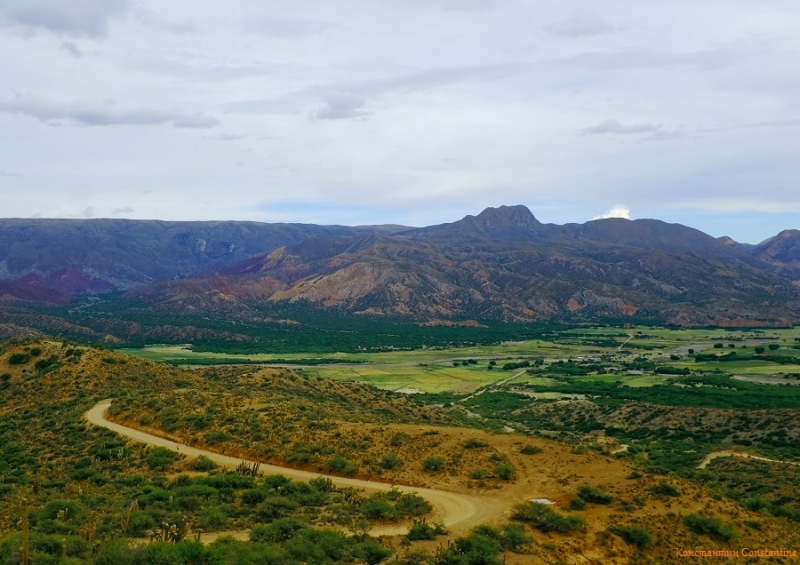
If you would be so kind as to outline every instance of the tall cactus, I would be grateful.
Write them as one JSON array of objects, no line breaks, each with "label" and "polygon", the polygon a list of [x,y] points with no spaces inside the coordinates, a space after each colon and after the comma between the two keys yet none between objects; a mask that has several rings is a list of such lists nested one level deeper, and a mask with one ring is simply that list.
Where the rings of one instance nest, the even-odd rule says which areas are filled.
[{"label": "tall cactus", "polygon": [[121,529],[123,534],[127,533],[130,522],[131,517],[134,512],[139,509],[138,502],[134,500],[127,508],[125,513],[121,519]]}]

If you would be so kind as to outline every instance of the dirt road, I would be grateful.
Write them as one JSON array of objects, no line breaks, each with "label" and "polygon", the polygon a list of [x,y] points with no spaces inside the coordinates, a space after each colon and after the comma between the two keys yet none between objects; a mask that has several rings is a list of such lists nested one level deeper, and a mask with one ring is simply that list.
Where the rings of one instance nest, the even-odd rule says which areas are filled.
[{"label": "dirt road", "polygon": [[794,465],[800,465],[800,463],[796,462],[776,460],[758,456],[756,456],[741,452],[725,451],[721,451],[717,452],[713,452],[707,455],[697,467],[699,469],[705,469],[711,461],[720,457],[728,457],[732,456],[761,461]]},{"label": "dirt road", "polygon": [[[456,532],[463,532],[483,522],[493,522],[502,517],[506,509],[502,505],[492,504],[473,496],[432,489],[395,486],[398,490],[405,492],[415,492],[430,502],[434,507],[433,515],[429,517],[429,521],[442,521],[449,530]],[[165,447],[191,458],[203,455],[220,465],[233,469],[241,463],[242,459],[228,456],[182,444],[106,420],[106,413],[111,404],[112,400],[103,400],[85,414],[86,420],[94,425],[106,428],[130,439],[153,446]],[[379,492],[391,490],[392,485],[378,482],[324,475],[317,473],[261,463],[260,474],[266,475],[281,474],[292,479],[305,481],[322,476],[331,479],[336,486],[363,489],[368,492]],[[408,525],[386,525],[374,527],[370,534],[374,536],[385,535],[399,535],[407,533]]]}]

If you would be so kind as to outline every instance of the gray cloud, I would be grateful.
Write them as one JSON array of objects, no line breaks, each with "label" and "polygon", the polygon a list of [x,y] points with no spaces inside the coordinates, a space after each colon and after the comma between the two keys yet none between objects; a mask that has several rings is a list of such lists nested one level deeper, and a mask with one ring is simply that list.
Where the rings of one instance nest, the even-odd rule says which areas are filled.
[{"label": "gray cloud", "polygon": [[144,107],[122,110],[116,109],[113,104],[101,104],[89,102],[79,102],[67,104],[46,101],[31,95],[24,95],[16,93],[11,99],[0,99],[0,111],[32,117],[50,125],[108,126],[113,125],[156,125],[171,124],[177,128],[212,128],[220,123],[215,117],[198,113],[188,114],[181,112],[173,112]]},{"label": "gray cloud", "polygon": [[69,35],[98,37],[107,35],[109,20],[124,15],[128,9],[128,0],[4,0],[0,4],[0,15],[9,23],[35,29],[38,28]]},{"label": "gray cloud", "polygon": [[213,139],[224,141],[231,141],[247,139],[249,136],[245,134],[219,134],[221,135],[214,136]]},{"label": "gray cloud", "polygon": [[554,62],[596,71],[625,70],[688,66],[710,69],[735,64],[745,58],[756,57],[755,53],[745,50],[730,48],[719,48],[685,52],[669,51],[647,48],[640,48],[609,52],[586,52],[563,58],[551,60]]},{"label": "gray cloud", "polygon": [[79,58],[83,56],[82,52],[79,49],[75,43],[71,42],[65,42],[61,44],[61,48],[69,53],[75,57]]},{"label": "gray cloud", "polygon": [[659,131],[660,127],[650,123],[642,123],[625,125],[616,120],[606,120],[595,126],[583,129],[581,133],[585,135],[612,134],[619,135],[626,135],[646,133],[653,133]]},{"label": "gray cloud", "polygon": [[313,119],[322,120],[332,120],[362,118],[367,116],[371,113],[364,109],[366,102],[364,98],[345,92],[332,92],[323,97],[324,104],[312,114]]},{"label": "gray cloud", "polygon": [[336,29],[341,26],[313,19],[291,18],[267,17],[261,17],[247,21],[244,25],[244,29],[249,32],[262,34],[276,38],[285,39],[299,39]]},{"label": "gray cloud", "polygon": [[148,9],[141,5],[139,5],[134,9],[133,14],[136,20],[155,31],[162,32],[166,32],[176,34],[185,34],[196,33],[198,30],[195,24],[190,22],[174,22],[166,20],[153,11]]},{"label": "gray cloud", "polygon": [[544,26],[544,30],[555,35],[571,37],[589,36],[615,32],[619,31],[619,28],[607,22],[594,13],[578,14],[571,18]]},{"label": "gray cloud", "polygon": [[23,176],[20,174],[8,171],[0,170],[0,176],[4,177],[13,178],[20,178]]},{"label": "gray cloud", "polygon": [[596,126],[591,127],[581,130],[581,135],[616,135],[629,136],[633,135],[650,134],[644,139],[651,140],[661,140],[674,139],[683,137],[683,133],[675,130],[666,130],[663,126],[650,123],[635,123],[627,125],[623,124],[617,120],[611,119],[602,122]]},{"label": "gray cloud", "polygon": [[125,207],[121,207],[115,208],[112,210],[111,215],[116,216],[124,214],[128,214],[136,212],[133,208],[126,206]]},{"label": "gray cloud", "polygon": [[236,112],[259,113],[297,113],[310,106],[317,108],[309,114],[316,119],[336,119],[361,118],[369,114],[363,108],[369,100],[388,95],[405,95],[420,91],[428,91],[461,83],[480,82],[503,79],[522,70],[525,66],[516,64],[503,64],[430,69],[381,79],[367,81],[314,86],[279,97],[242,101],[226,105],[227,110]]},{"label": "gray cloud", "polygon": [[84,218],[91,218],[95,216],[95,211],[93,206],[89,206],[84,209],[82,214]]}]

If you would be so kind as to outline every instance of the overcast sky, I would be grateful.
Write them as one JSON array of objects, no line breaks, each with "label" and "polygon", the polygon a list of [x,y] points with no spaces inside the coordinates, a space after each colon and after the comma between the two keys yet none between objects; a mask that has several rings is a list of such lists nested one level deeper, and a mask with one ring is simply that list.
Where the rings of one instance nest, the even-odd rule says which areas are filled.
[{"label": "overcast sky", "polygon": [[394,223],[418,226],[451,221],[489,206],[524,203],[545,223],[581,222],[608,214],[660,218],[753,244],[785,228],[800,228],[800,3],[795,0],[593,0],[306,0],[299,2],[240,0],[0,0],[0,215],[7,217],[98,217],[280,221],[351,224]]}]

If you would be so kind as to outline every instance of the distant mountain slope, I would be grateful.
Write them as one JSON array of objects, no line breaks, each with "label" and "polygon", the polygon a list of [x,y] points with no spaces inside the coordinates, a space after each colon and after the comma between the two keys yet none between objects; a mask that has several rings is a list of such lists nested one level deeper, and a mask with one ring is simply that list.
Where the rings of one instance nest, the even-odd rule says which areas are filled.
[{"label": "distant mountain slope", "polygon": [[251,255],[303,240],[313,235],[331,236],[373,231],[378,229],[292,224],[268,224],[252,222],[175,222],[102,219],[90,220],[39,219],[0,219],[0,279],[13,280],[53,291],[67,297],[78,294],[107,292],[114,289],[126,289],[137,285],[190,276],[237,262]]},{"label": "distant mountain slope", "polygon": [[787,267],[795,270],[800,274],[800,230],[784,230],[777,235],[754,247],[755,256],[766,262],[783,267]]},{"label": "distant mountain slope", "polygon": [[186,292],[189,281],[151,287],[138,296],[144,301],[177,310],[184,308],[212,309],[224,306],[227,312],[243,311],[258,303],[303,302],[360,313],[426,319],[467,317],[511,321],[558,319],[567,321],[640,316],[672,323],[736,325],[748,319],[755,325],[774,322],[785,324],[797,318],[800,307],[798,291],[777,269],[753,256],[747,246],[722,241],[685,226],[653,220],[600,220],[581,225],[543,225],[523,206],[489,209],[454,223],[406,231],[396,235],[379,234],[329,237],[316,236],[251,258],[220,271],[218,278],[208,280],[206,294]]},{"label": "distant mountain slope", "polygon": [[409,320],[476,319],[522,322],[549,320],[571,322],[604,319],[641,319],[685,325],[783,325],[800,322],[800,231],[786,231],[758,246],[741,245],[728,238],[714,238],[690,227],[653,220],[608,219],[560,226],[540,223],[525,206],[501,206],[444,225],[407,229],[400,226],[345,227],[237,222],[142,222],[118,220],[0,220],[0,322],[35,328],[72,327],[73,319],[63,323],[50,311],[38,326],[29,310],[21,324],[18,312],[29,304],[66,304],[72,296],[126,289],[105,300],[113,318],[101,324],[107,334],[131,335],[153,330],[124,319],[128,308],[135,308],[140,322],[152,314],[178,328],[182,316],[191,315],[210,320],[257,322],[271,306],[300,304],[357,314],[404,318]]}]

